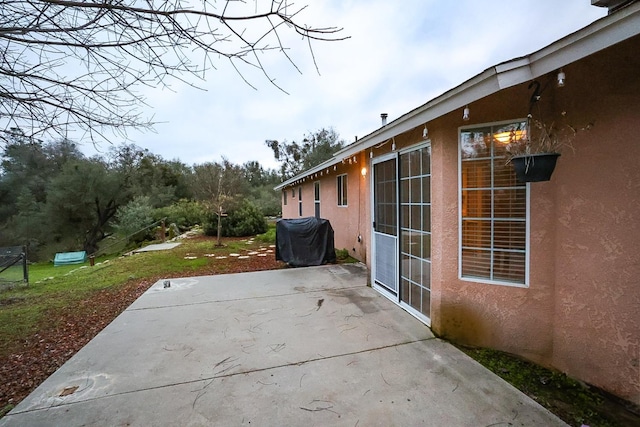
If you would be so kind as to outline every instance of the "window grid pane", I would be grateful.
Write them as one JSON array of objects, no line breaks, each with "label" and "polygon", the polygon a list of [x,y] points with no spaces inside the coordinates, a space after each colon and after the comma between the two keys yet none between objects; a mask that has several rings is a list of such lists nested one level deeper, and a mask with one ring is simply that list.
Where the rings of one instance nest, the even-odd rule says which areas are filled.
[{"label": "window grid pane", "polygon": [[522,284],[526,283],[525,271],[526,259],[526,197],[527,191],[526,186],[517,182],[512,167],[506,164],[506,146],[496,140],[495,135],[506,130],[526,128],[526,122],[519,122],[498,127],[486,127],[462,131],[460,135],[461,165],[460,171],[461,199],[461,276],[466,277]]},{"label": "window grid pane", "polygon": [[338,206],[347,206],[347,174],[337,176],[337,202]]},{"label": "window grid pane", "polygon": [[400,155],[400,181],[399,186],[400,190],[401,258],[400,272],[401,280],[401,300],[423,315],[430,317],[430,308],[431,232],[430,209],[431,205],[430,194],[430,147],[426,146]]},{"label": "window grid pane", "polygon": [[396,166],[395,161],[387,161],[373,165],[377,179],[374,188],[375,193],[374,197],[376,201],[374,215],[375,231],[395,236],[397,235],[396,193]]}]

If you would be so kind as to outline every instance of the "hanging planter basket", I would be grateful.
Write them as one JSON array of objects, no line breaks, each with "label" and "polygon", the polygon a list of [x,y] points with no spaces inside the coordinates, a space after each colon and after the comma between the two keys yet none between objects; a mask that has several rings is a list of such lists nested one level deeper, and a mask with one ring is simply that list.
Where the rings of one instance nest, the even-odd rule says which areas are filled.
[{"label": "hanging planter basket", "polygon": [[560,155],[559,153],[540,153],[514,157],[509,161],[513,164],[516,174],[517,180],[520,182],[534,182],[549,181],[556,165],[557,159]]}]

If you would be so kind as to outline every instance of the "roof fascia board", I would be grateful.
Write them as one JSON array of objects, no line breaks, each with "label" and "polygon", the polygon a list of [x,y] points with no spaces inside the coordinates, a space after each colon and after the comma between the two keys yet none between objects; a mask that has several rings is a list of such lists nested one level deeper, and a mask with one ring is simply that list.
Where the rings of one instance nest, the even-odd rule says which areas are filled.
[{"label": "roof fascia board", "polygon": [[590,25],[556,42],[529,55],[533,79],[591,55],[639,34],[640,24],[640,1],[632,4],[596,21]]},{"label": "roof fascia board", "polygon": [[289,179],[274,187],[274,190],[279,190],[296,182],[308,176],[324,170],[335,165],[343,160],[343,158],[338,159],[332,158],[312,168],[308,169],[301,173]]},{"label": "roof fascia board", "polygon": [[[368,135],[357,142],[351,144],[335,153],[333,158],[286,181],[274,188],[277,190],[293,183],[309,175],[339,163],[362,151],[386,141],[404,132],[408,131],[429,121],[435,119],[467,104],[496,92],[500,89],[500,81],[496,77],[496,67],[492,67],[462,84],[399,118]],[[524,58],[514,64],[502,66],[505,82],[513,80],[517,74],[526,73],[521,78],[529,79],[529,69],[523,66],[529,64]]]},{"label": "roof fascia board", "polygon": [[495,68],[491,68],[451,90],[404,115],[360,140],[359,142],[346,147],[335,154],[336,157],[347,158],[363,150],[368,149],[389,139],[451,112],[485,96],[489,95],[499,90],[499,83],[496,75]]},{"label": "roof fascia board", "polygon": [[402,116],[353,144],[336,153],[336,156],[349,156],[378,144],[390,138],[443,115],[495,92],[532,80],[636,35],[640,32],[640,2],[637,2],[611,15],[606,16],[583,28],[525,57],[517,58],[497,65],[486,70],[480,74],[418,108]]}]

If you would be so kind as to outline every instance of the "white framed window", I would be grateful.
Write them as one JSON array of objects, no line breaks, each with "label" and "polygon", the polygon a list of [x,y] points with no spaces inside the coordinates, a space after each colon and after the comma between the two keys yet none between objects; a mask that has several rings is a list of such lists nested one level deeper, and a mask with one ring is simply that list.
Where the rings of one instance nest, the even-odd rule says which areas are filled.
[{"label": "white framed window", "polygon": [[283,205],[287,206],[287,190],[284,190],[283,193]]},{"label": "white framed window", "polygon": [[314,213],[316,218],[320,218],[320,183],[321,182],[318,181],[314,182]]},{"label": "white framed window", "polygon": [[347,206],[347,174],[337,175],[337,206]]},{"label": "white framed window", "polygon": [[299,208],[299,216],[302,216],[302,188],[300,185],[298,188],[298,196],[299,204],[298,202]]},{"label": "white framed window", "polygon": [[460,129],[459,140],[459,278],[476,281],[517,286],[528,286],[528,186],[517,181],[512,166],[507,163],[507,146],[495,137],[506,132],[515,134],[514,130],[526,130],[527,124],[525,120],[513,122],[483,125]]}]

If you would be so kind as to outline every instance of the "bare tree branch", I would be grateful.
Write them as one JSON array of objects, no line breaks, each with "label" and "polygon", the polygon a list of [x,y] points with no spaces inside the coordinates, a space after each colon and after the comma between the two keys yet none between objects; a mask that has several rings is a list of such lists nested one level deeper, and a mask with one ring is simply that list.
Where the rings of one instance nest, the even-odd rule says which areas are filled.
[{"label": "bare tree branch", "polygon": [[153,126],[152,119],[141,117],[139,107],[144,102],[137,90],[143,87],[167,86],[175,80],[197,87],[220,59],[228,60],[244,82],[255,88],[245,74],[246,70],[260,70],[271,84],[284,91],[265,67],[260,55],[267,53],[281,54],[299,73],[299,68],[289,54],[283,38],[284,33],[298,35],[307,40],[314,65],[318,69],[310,41],[330,41],[345,40],[339,27],[308,27],[297,20],[306,6],[295,8],[291,1],[255,0],[253,4],[240,0],[0,0],[0,144],[5,141],[11,128],[21,127],[29,137],[66,137],[68,132],[77,131],[94,142],[106,139],[111,132],[126,138],[128,128],[147,129]]}]

